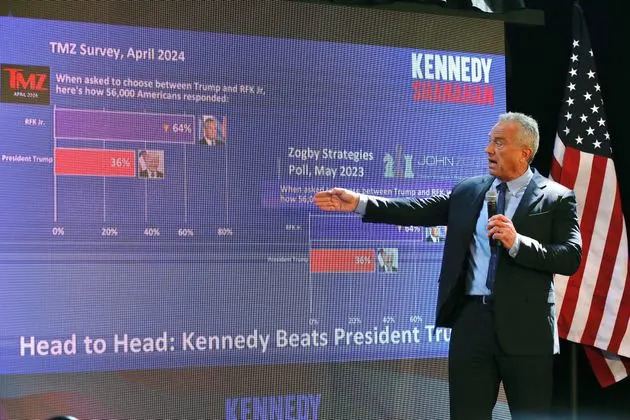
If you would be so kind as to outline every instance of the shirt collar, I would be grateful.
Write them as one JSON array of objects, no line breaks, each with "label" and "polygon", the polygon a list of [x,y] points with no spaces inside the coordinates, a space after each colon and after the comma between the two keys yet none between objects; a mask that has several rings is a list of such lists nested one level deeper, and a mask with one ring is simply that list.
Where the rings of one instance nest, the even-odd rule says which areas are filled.
[{"label": "shirt collar", "polygon": [[[517,178],[507,182],[506,183],[508,187],[508,192],[512,192],[514,193],[527,186],[533,177],[533,172],[528,165],[528,168],[522,175]],[[497,178],[493,182],[492,187],[495,189],[502,181]]]}]

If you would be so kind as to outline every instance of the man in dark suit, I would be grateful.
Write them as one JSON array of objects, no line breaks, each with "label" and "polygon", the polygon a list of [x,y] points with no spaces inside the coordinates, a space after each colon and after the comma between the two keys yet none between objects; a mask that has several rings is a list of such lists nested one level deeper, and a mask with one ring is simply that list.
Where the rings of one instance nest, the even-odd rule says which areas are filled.
[{"label": "man in dark suit", "polygon": [[443,242],[445,238],[441,235],[440,231],[438,226],[430,226],[428,234],[424,241],[437,243],[439,242]]},{"label": "man in dark suit", "polygon": [[[357,211],[368,222],[429,226],[444,225],[448,226],[439,283],[436,322],[438,326],[452,328],[449,352],[449,379],[451,420],[490,419],[502,380],[513,418],[541,418],[550,410],[552,390],[552,356],[559,350],[555,316],[553,273],[569,275],[577,271],[581,260],[581,243],[574,192],[544,177],[529,167],[540,142],[536,120],[519,113],[509,113],[501,115],[490,132],[486,150],[490,175],[465,179],[455,186],[449,196],[436,196],[425,199],[390,199],[361,195],[349,190],[337,188],[316,194],[313,202],[322,209],[332,211]],[[497,207],[500,213],[489,218],[484,198],[489,190],[498,190]]]},{"label": "man in dark suit", "polygon": [[200,144],[212,146],[222,145],[226,145],[225,132],[224,134],[225,126],[225,116],[224,121],[222,128],[222,132],[219,136],[218,123],[214,116],[209,116],[204,119],[204,124],[203,135],[200,140]]},{"label": "man in dark suit", "polygon": [[397,249],[393,248],[381,248],[377,250],[377,255],[378,267],[380,272],[393,273],[397,272]]}]

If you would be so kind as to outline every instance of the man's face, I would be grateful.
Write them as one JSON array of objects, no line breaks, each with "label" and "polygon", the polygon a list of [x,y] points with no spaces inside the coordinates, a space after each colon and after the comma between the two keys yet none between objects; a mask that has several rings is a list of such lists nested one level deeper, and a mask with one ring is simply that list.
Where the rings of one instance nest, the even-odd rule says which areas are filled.
[{"label": "man's face", "polygon": [[209,119],[204,123],[204,134],[205,138],[213,139],[217,137],[217,123],[215,120]]},{"label": "man's face", "polygon": [[517,142],[518,123],[513,121],[504,121],[496,124],[489,133],[490,140],[485,150],[488,156],[489,173],[504,182],[512,180],[518,177],[524,173],[528,166],[528,159],[531,154],[531,149],[521,145]]},{"label": "man's face", "polygon": [[431,227],[431,236],[436,237],[440,236],[439,235],[439,228],[435,226]]},{"label": "man's face", "polygon": [[157,171],[160,161],[159,155],[156,153],[147,152],[145,155],[145,162],[147,166],[148,169],[153,172]]}]

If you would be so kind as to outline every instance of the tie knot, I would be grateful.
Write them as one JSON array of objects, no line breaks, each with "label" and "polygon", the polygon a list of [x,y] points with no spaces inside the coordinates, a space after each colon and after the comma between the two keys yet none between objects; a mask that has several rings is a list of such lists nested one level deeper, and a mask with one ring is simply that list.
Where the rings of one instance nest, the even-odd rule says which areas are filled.
[{"label": "tie knot", "polygon": [[503,182],[496,186],[496,188],[497,192],[501,193],[505,193],[507,190],[507,184],[504,182]]}]

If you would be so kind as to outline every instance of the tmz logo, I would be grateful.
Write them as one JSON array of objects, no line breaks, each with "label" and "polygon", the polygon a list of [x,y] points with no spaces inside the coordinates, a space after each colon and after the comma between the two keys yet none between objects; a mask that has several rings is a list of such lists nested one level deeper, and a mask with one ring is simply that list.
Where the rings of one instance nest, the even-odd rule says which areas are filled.
[{"label": "tmz logo", "polygon": [[21,103],[49,105],[50,101],[50,68],[45,66],[33,66],[2,64],[0,68],[1,91],[0,102]]}]

